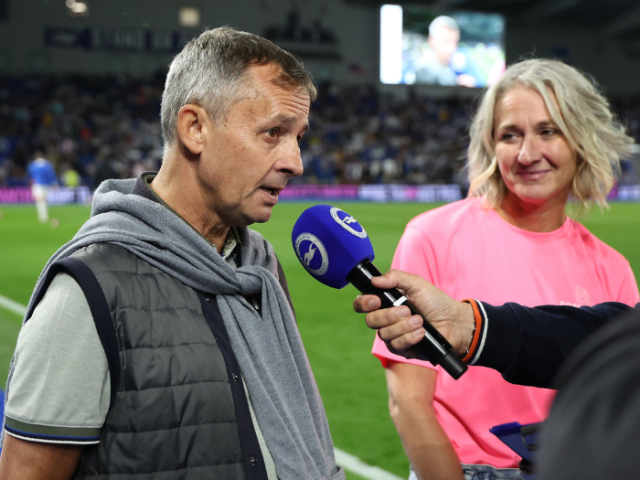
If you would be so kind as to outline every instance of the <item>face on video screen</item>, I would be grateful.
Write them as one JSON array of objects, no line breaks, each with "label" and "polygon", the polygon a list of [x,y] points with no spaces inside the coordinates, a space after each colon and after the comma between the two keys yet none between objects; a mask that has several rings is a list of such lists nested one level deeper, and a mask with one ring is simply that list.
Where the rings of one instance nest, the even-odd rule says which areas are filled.
[{"label": "face on video screen", "polygon": [[437,14],[423,7],[402,7],[395,5],[384,5],[381,10],[381,64],[380,78],[383,83],[423,84],[449,86],[484,87],[493,84],[505,70],[504,35],[504,18],[496,14],[485,14],[470,12],[452,12],[445,14]]}]

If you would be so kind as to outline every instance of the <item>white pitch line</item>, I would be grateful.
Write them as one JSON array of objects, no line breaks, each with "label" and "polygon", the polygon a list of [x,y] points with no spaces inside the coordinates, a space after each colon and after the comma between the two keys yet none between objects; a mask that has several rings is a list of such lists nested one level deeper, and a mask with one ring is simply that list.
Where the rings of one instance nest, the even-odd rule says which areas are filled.
[{"label": "white pitch line", "polygon": [[368,480],[404,480],[404,479],[382,469],[378,467],[368,465],[358,458],[336,448],[335,453],[336,463],[344,468],[344,469],[354,473]]},{"label": "white pitch line", "polygon": [[6,297],[0,295],[0,306],[5,308],[19,315],[24,316],[27,311],[27,307]]},{"label": "white pitch line", "polygon": [[[358,458],[339,449],[335,449],[336,462],[345,469],[354,473],[368,480],[405,480],[378,467],[368,465]],[[0,295],[0,306],[5,308],[19,315],[24,316],[27,310],[27,307],[6,297]]]}]

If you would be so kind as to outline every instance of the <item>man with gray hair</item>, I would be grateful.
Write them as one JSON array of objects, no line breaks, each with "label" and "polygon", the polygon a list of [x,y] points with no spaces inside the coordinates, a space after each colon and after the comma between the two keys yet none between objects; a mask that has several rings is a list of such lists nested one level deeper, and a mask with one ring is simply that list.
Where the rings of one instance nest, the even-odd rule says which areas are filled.
[{"label": "man with gray hair", "polygon": [[344,479],[344,471],[336,465],[327,420],[297,328],[284,274],[270,243],[246,226],[268,220],[288,179],[303,173],[298,142],[308,128],[308,112],[316,91],[310,75],[295,57],[258,36],[224,27],[207,31],[186,45],[171,64],[162,101],[161,117],[165,151],[160,172],[142,174],[138,179],[105,181],[96,191],[90,221],[49,260],[34,290],[12,363],[7,389],[0,479],[130,478],[143,479]]},{"label": "man with gray hair", "polygon": [[415,61],[415,72],[416,82],[435,85],[451,86],[460,85],[470,87],[477,86],[477,80],[466,71],[472,70],[468,56],[458,50],[460,38],[460,29],[455,19],[449,16],[443,15],[437,17],[430,23],[427,42],[430,47],[419,60]]},{"label": "man with gray hair", "polygon": [[417,83],[435,84],[439,85],[452,86],[457,85],[456,74],[450,65],[451,58],[457,50],[460,37],[460,31],[457,23],[452,17],[442,15],[435,18],[429,25],[428,44],[430,48],[425,53],[415,64],[416,71],[415,71]]}]

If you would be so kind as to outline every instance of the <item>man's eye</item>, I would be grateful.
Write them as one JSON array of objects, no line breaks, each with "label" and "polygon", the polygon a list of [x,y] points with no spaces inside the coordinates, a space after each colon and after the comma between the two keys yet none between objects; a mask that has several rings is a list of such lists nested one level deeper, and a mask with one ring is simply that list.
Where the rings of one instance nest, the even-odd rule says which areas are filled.
[{"label": "man's eye", "polygon": [[279,132],[280,132],[279,128],[272,128],[268,130],[267,133],[270,138],[278,138],[279,136]]}]

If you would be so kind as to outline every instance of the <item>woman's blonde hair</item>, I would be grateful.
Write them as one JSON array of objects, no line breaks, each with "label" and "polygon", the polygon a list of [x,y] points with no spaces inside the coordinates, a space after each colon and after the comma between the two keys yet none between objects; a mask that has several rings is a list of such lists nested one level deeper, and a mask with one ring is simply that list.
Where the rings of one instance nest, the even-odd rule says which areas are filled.
[{"label": "woman's blonde hair", "polygon": [[486,91],[471,126],[468,154],[468,169],[470,185],[469,196],[485,196],[490,206],[495,207],[501,203],[506,193],[506,186],[501,176],[495,154],[494,127],[494,112],[497,103],[505,93],[517,86],[522,86],[540,94],[553,120],[578,155],[578,166],[571,185],[570,193],[587,208],[594,202],[606,207],[606,197],[612,187],[619,168],[620,159],[630,154],[633,139],[626,134],[625,128],[611,113],[608,102],[598,90],[597,85],[576,69],[559,61],[543,59],[530,59],[511,65],[498,81]]}]

